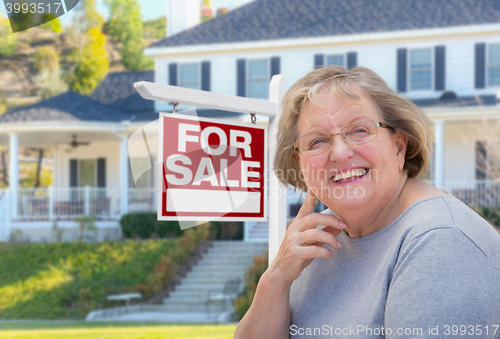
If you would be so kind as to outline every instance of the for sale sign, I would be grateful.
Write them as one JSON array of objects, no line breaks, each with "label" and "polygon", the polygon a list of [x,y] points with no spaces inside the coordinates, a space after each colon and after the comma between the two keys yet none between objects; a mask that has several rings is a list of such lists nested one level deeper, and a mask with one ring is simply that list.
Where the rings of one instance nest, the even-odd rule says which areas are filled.
[{"label": "for sale sign", "polygon": [[170,114],[160,113],[159,159],[162,166],[160,182],[162,187],[158,201],[158,220],[181,220],[206,221],[215,219],[227,221],[266,220],[266,197],[267,185],[264,175],[267,165],[267,128],[259,125],[227,122],[178,114]]}]

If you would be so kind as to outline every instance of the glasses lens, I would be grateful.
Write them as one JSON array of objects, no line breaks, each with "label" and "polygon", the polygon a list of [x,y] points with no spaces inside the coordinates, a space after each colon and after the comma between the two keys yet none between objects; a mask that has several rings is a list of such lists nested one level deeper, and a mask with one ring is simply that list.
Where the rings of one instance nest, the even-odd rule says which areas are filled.
[{"label": "glasses lens", "polygon": [[298,146],[300,151],[303,155],[308,156],[315,155],[325,151],[329,148],[330,139],[329,135],[324,134],[320,133],[312,133],[302,136],[298,141]]},{"label": "glasses lens", "polygon": [[342,130],[345,140],[350,144],[361,144],[366,143],[372,140],[376,137],[376,133],[377,129],[374,121],[365,120],[367,121],[360,121],[347,126]]}]

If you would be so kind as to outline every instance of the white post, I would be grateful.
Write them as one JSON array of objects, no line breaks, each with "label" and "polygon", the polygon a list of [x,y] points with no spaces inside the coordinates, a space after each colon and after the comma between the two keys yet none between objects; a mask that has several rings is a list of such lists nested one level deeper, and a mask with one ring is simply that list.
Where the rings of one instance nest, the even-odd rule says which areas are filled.
[{"label": "white post", "polygon": [[434,175],[434,180],[435,178],[434,186],[440,189],[444,189],[444,128],[444,120],[434,120],[435,128],[435,152]]},{"label": "white post", "polygon": [[19,165],[18,160],[19,148],[18,133],[11,133],[9,143],[9,183],[11,206],[11,215],[12,219],[16,219],[18,216],[18,190],[19,182],[18,184],[19,176]]},{"label": "white post", "polygon": [[121,215],[128,213],[129,187],[129,169],[128,146],[128,135],[121,135],[120,162],[120,209]]},{"label": "white post", "polygon": [[87,184],[87,186],[85,186],[85,215],[87,215],[87,217],[90,213],[90,188]]},{"label": "white post", "polygon": [[53,220],[54,218],[54,197],[54,190],[53,186],[51,186],[48,188],[49,198],[49,220]]},{"label": "white post", "polygon": [[276,153],[276,148],[277,126],[282,110],[281,103],[286,91],[286,86],[282,75],[274,75],[270,84],[269,92],[270,102],[277,103],[277,115],[269,118],[269,200],[269,231],[269,242],[268,246],[269,252],[269,266],[274,259],[284,238],[286,230],[286,189],[279,181],[272,169]]}]

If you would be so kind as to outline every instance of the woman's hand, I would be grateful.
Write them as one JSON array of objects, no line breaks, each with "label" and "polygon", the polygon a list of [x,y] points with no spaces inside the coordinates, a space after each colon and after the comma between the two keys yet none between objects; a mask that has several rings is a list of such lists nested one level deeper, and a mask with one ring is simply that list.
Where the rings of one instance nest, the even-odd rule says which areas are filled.
[{"label": "woman's hand", "polygon": [[[330,250],[322,246],[329,244],[332,248],[337,249],[342,245],[337,241],[336,237],[346,225],[335,216],[327,214],[313,213],[314,206],[316,197],[309,188],[304,203],[293,222],[289,226],[276,257],[271,264],[268,271],[272,272],[273,276],[288,285],[298,278],[301,272],[311,263],[314,258],[330,258],[335,254]],[[317,229],[318,224],[326,226],[324,229]]]}]

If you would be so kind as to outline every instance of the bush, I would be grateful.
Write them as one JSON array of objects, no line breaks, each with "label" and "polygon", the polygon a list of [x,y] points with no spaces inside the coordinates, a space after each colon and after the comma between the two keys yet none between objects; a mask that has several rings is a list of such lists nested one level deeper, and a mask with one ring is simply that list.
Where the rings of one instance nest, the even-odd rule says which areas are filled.
[{"label": "bush", "polygon": [[241,319],[245,315],[252,303],[257,286],[260,279],[262,275],[268,267],[268,255],[267,252],[265,256],[258,256],[254,257],[253,261],[253,265],[249,268],[245,274],[245,282],[246,286],[243,292],[236,299],[234,304],[235,310],[236,315]]},{"label": "bush", "polygon": [[157,221],[157,213],[137,213],[133,214],[126,214],[121,218],[120,223],[122,233],[125,238],[133,238],[148,239],[155,235],[161,238],[175,238],[181,236],[182,232],[177,221]]},{"label": "bush", "polygon": [[475,208],[474,210],[487,221],[492,225],[498,228],[500,228],[500,208],[490,207],[483,207],[481,208]]},{"label": "bush", "polygon": [[220,240],[242,240],[244,233],[244,226],[243,222],[210,222],[210,229],[213,239]]}]

